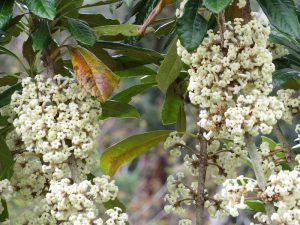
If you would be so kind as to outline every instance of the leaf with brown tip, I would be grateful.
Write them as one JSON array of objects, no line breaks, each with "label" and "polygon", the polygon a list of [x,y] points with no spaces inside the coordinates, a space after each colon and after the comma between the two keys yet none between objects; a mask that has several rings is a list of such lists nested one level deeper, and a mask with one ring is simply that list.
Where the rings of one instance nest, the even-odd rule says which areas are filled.
[{"label": "leaf with brown tip", "polygon": [[119,82],[119,77],[112,72],[105,64],[92,53],[86,49],[82,47],[78,46],[74,47],[69,46],[68,48],[70,53],[73,67],[76,78],[79,84],[84,87],[85,90],[98,99],[102,103],[106,101],[111,95],[114,90],[117,86]]}]

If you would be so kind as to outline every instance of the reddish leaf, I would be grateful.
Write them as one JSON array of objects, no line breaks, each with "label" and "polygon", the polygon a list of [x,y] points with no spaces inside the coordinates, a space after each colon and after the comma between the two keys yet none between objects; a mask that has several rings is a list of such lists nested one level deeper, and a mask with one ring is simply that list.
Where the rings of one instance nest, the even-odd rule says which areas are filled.
[{"label": "reddish leaf", "polygon": [[86,49],[80,46],[72,47],[69,46],[69,50],[74,71],[78,83],[84,87],[86,91],[103,103],[109,98],[114,90],[117,86],[119,82],[119,77],[112,72],[107,66],[92,53]]}]

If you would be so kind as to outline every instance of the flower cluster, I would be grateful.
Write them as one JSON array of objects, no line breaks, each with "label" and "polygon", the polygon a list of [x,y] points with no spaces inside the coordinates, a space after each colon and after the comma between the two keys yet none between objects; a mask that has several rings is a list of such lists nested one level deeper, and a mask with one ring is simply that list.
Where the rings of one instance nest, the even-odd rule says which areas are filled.
[{"label": "flower cluster", "polygon": [[178,133],[176,131],[171,133],[170,132],[169,136],[164,143],[164,149],[169,150],[170,150],[170,154],[173,156],[179,157],[181,154],[181,153],[180,149],[186,144],[184,140],[180,137]]},{"label": "flower cluster", "polygon": [[277,96],[279,100],[283,103],[284,107],[283,115],[282,119],[290,123],[292,123],[292,116],[300,112],[300,103],[299,92],[298,94],[295,90],[289,89],[283,89],[277,91]]},{"label": "flower cluster", "polygon": [[[7,179],[5,179],[0,181],[0,200],[2,199],[7,201],[11,199],[13,196],[13,188],[9,180]],[[1,214],[3,210],[2,205],[0,207],[0,214]]]}]

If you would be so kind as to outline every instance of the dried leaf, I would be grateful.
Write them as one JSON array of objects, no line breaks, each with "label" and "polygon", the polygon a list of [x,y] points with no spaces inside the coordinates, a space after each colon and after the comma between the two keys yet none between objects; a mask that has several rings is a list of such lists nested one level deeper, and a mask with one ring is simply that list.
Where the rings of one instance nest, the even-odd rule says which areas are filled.
[{"label": "dried leaf", "polygon": [[119,82],[119,77],[112,72],[107,66],[92,53],[86,49],[78,46],[74,47],[69,46],[69,50],[74,71],[78,83],[84,87],[86,91],[103,103],[109,98],[114,90],[117,86]]}]

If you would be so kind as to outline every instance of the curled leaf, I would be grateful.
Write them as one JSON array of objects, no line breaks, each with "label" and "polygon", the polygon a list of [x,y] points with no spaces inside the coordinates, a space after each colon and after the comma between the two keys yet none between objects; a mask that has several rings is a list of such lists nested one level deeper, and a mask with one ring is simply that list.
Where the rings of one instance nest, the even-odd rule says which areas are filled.
[{"label": "curled leaf", "polygon": [[107,66],[92,53],[86,49],[82,47],[76,46],[78,47],[73,47],[69,46],[68,48],[70,53],[73,67],[78,83],[84,87],[86,91],[103,103],[109,98],[114,90],[117,86],[119,82],[119,77],[112,72]]}]

